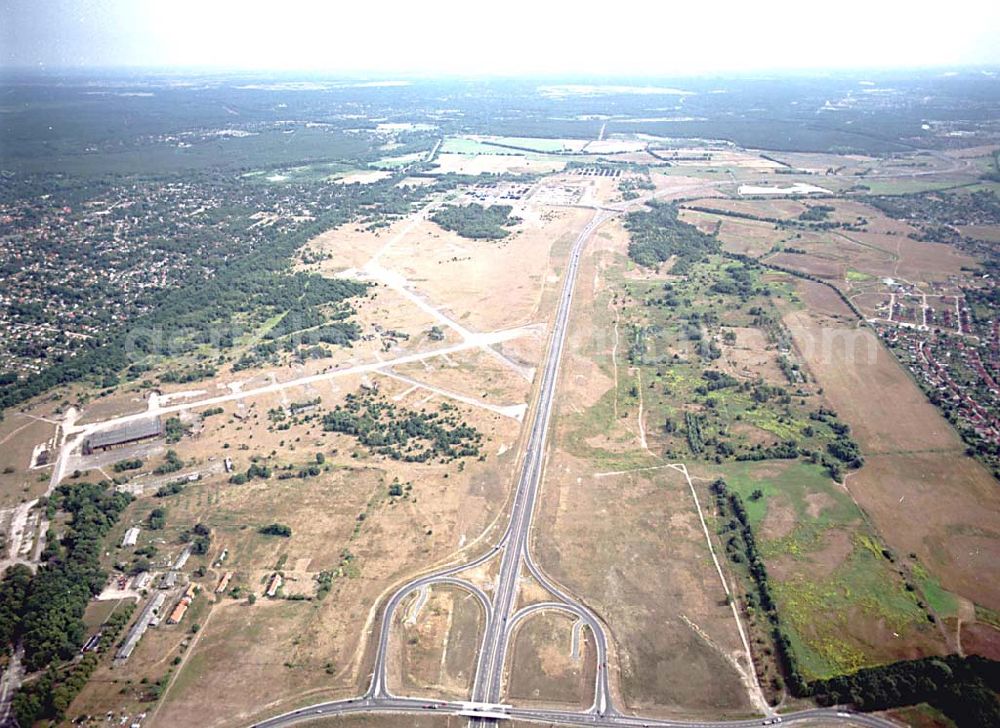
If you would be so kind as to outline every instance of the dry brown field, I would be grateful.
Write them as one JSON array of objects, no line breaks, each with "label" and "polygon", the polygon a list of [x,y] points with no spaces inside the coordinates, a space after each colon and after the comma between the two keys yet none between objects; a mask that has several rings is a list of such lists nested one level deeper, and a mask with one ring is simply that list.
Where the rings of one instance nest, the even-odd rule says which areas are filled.
[{"label": "dry brown field", "polygon": [[[225,548],[230,552],[224,568],[236,572],[232,584],[260,595],[267,577],[281,564],[286,581],[283,593],[313,596],[318,572],[346,568],[346,576],[335,578],[332,591],[321,602],[260,599],[252,606],[226,598],[214,608],[169,690],[155,720],[165,726],[198,718],[200,725],[227,725],[251,719],[244,696],[249,688],[262,697],[257,709],[279,705],[287,697],[317,691],[356,694],[363,680],[362,657],[373,610],[391,584],[414,569],[445,558],[485,530],[505,497],[513,451],[498,457],[487,443],[487,463],[470,462],[461,471],[455,465],[410,466],[366,455],[342,435],[324,435],[304,424],[283,432],[267,432],[265,416],[239,423],[221,416],[208,420],[211,430],[197,440],[184,440],[175,447],[184,459],[203,459],[223,441],[229,442],[238,470],[247,467],[249,455],[279,451],[278,462],[309,462],[314,452],[326,452],[331,471],[310,479],[253,481],[241,486],[230,485],[220,476],[187,488],[181,495],[161,500],[142,498],[122,520],[121,529],[159,504],[168,507],[167,543],[175,543],[176,532],[201,521],[213,530],[212,558]],[[153,668],[142,655],[160,656],[172,648],[160,642],[177,628],[162,627],[149,633],[121,674],[137,681]],[[289,523],[294,533],[290,539],[261,536],[256,528],[269,522]],[[387,498],[387,485],[395,477],[414,483],[410,499]],[[508,443],[516,439],[517,424],[504,417]],[[223,569],[210,569],[203,583],[212,587]],[[469,412],[468,421],[480,424],[487,418]],[[188,569],[210,562],[192,557]],[[277,402],[264,402],[248,411],[263,410]],[[345,549],[352,557],[344,568]]]},{"label": "dry brown field", "polygon": [[730,252],[758,257],[766,254],[777,244],[787,244],[794,235],[794,231],[778,231],[772,223],[727,217],[689,210],[683,210],[680,215],[680,219],[696,226],[704,232],[717,231],[724,250]]},{"label": "dry brown field", "polygon": [[656,195],[657,199],[667,201],[674,200],[721,196],[724,193],[719,190],[731,186],[728,180],[722,177],[714,180],[711,176],[703,177],[679,170],[676,174],[655,172],[651,174],[652,182],[657,185]]},{"label": "dry brown field", "polygon": [[[527,361],[519,358],[511,358],[512,362],[519,367],[520,371],[482,349],[471,349],[423,361],[400,365],[392,368],[392,372],[434,386],[457,392],[491,405],[513,405],[526,403],[530,395],[531,379],[538,360]],[[544,333],[540,328],[533,338],[543,339]]]},{"label": "dry brown field", "polygon": [[[843,420],[850,423],[867,461],[865,467],[849,476],[847,488],[891,547],[901,553],[915,553],[948,590],[995,610],[1000,604],[999,580],[987,577],[1000,561],[1000,530],[997,525],[1000,502],[992,477],[978,462],[964,456],[964,447],[954,430],[926,398],[907,373],[870,330],[845,327],[846,308],[842,307],[837,318],[810,310],[789,311],[785,318],[798,352]],[[799,287],[808,306],[812,299],[807,292],[818,285],[804,282]]]},{"label": "dry brown field", "polygon": [[[285,431],[274,427],[268,412],[319,396],[326,411],[360,386],[361,376],[348,375],[224,404],[224,413],[202,421],[192,412],[181,417],[193,432],[174,447],[189,468],[204,468],[229,455],[240,473],[257,457],[276,467],[309,463],[319,451],[326,456],[325,472],[316,478],[256,481],[235,487],[219,472],[185,488],[182,494],[163,499],[140,498],[122,520],[113,537],[160,504],[169,508],[161,559],[175,556],[177,533],[199,521],[213,528],[213,558],[225,547],[230,553],[224,568],[236,572],[231,585],[259,595],[253,606],[227,596],[212,605],[206,597],[201,629],[184,651],[152,725],[235,725],[311,698],[356,694],[365,683],[368,639],[379,605],[393,585],[416,571],[478,551],[484,533],[496,525],[510,485],[522,425],[512,417],[450,399],[434,387],[490,404],[526,403],[531,385],[523,375],[484,351],[471,350],[398,368],[400,373],[427,384],[422,387],[381,374],[369,375],[385,398],[409,409],[434,408],[448,400],[457,405],[465,421],[484,432],[484,462],[406,464],[371,455],[348,436],[323,432],[319,421],[305,416]],[[329,275],[363,264],[379,250],[381,266],[405,276],[413,292],[473,332],[545,322],[558,291],[562,258],[591,212],[528,206],[516,234],[498,244],[464,240],[424,220],[378,235],[342,228],[311,242],[313,252],[331,252],[335,259],[305,266]],[[375,324],[409,333],[411,338],[388,344],[376,337],[318,362],[231,373],[225,368],[215,380],[163,390],[221,391],[235,379],[246,389],[317,372],[457,343],[459,337],[447,328],[445,342],[431,342],[425,333],[435,319],[395,291],[380,285],[354,307],[364,332],[374,331]],[[414,628],[418,650],[399,650],[396,677],[407,689],[421,683],[435,686],[439,694],[460,697],[466,690],[478,640],[478,607],[461,593],[435,592]],[[117,679],[158,679],[179,649],[187,624],[151,630]],[[332,590],[322,601],[262,598],[267,577],[279,568],[286,578],[281,595],[313,597],[319,572],[335,571]],[[498,347],[530,373],[541,354],[544,336],[531,334]],[[80,705],[115,704],[129,699],[88,686]],[[294,531],[289,539],[261,536],[256,529],[269,522],[287,523]],[[212,587],[222,572],[205,557],[191,559],[189,568],[207,567],[204,584]],[[414,486],[407,498],[388,498],[387,489],[394,478]],[[588,185],[595,200],[612,191],[610,185]],[[244,700],[248,691],[260,697],[253,705]],[[140,544],[157,535],[144,529]]]},{"label": "dry brown field", "polygon": [[510,663],[517,668],[509,674],[506,700],[522,705],[538,704],[564,706],[569,709],[585,709],[592,704],[596,664],[596,653],[592,646],[592,637],[586,628],[580,630],[578,652],[575,658],[572,652],[573,619],[563,613],[543,613],[532,616],[519,625],[510,647]]},{"label": "dry brown field", "polygon": [[29,415],[11,411],[0,425],[0,508],[12,507],[23,501],[30,500],[45,493],[52,472],[51,467],[31,469],[32,456],[35,446],[52,440],[56,432],[56,426],[51,422],[35,418],[33,413]]},{"label": "dry brown field", "polygon": [[413,595],[401,604],[395,616],[394,626],[390,636],[390,667],[387,688],[393,693],[443,699],[466,699],[471,692],[478,649],[485,620],[481,606],[472,595],[463,590],[446,587],[433,587],[419,611],[415,613],[418,596]]},{"label": "dry brown field", "polygon": [[461,325],[475,331],[488,331],[533,323],[539,320],[543,298],[548,290],[558,284],[559,262],[593,213],[587,210],[555,209],[549,208],[538,211],[536,222],[524,226],[502,241],[473,241],[444,230],[431,222],[420,223],[412,234],[390,248],[382,256],[382,264],[405,276],[419,292]]}]

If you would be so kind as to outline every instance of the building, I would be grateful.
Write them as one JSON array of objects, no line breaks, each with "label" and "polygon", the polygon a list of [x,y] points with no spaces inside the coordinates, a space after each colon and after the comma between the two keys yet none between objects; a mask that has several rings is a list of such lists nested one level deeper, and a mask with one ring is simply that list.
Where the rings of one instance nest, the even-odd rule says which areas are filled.
[{"label": "building", "polygon": [[160,437],[163,433],[163,427],[160,417],[132,421],[122,426],[101,431],[94,433],[85,439],[82,450],[85,455],[114,449]]},{"label": "building", "polygon": [[187,562],[192,552],[192,548],[189,544],[182,551],[174,563],[172,568],[175,570],[180,570]]},{"label": "building", "polygon": [[234,572],[227,571],[220,579],[214,592],[218,594],[224,593],[230,582]]},{"label": "building", "polygon": [[133,588],[139,590],[140,590],[148,586],[152,580],[152,574],[146,570],[136,575],[133,580]]},{"label": "building", "polygon": [[133,526],[126,531],[123,537],[121,544],[122,547],[128,547],[135,546],[141,529],[137,526]]},{"label": "building", "polygon": [[157,593],[151,598],[137,620],[128,633],[124,641],[116,654],[116,661],[122,662],[128,659],[141,638],[147,629],[153,622],[157,615],[157,611],[163,604],[166,596],[162,593]]},{"label": "building", "polygon": [[162,578],[159,587],[161,589],[168,589],[172,587],[176,584],[178,575],[176,571],[168,571]]},{"label": "building", "polygon": [[192,601],[196,593],[196,585],[190,584],[182,597],[175,606],[173,610],[167,619],[167,624],[177,624],[182,620]]},{"label": "building", "polygon": [[283,578],[280,573],[274,573],[271,578],[266,589],[265,594],[268,597],[274,597],[283,584]]}]

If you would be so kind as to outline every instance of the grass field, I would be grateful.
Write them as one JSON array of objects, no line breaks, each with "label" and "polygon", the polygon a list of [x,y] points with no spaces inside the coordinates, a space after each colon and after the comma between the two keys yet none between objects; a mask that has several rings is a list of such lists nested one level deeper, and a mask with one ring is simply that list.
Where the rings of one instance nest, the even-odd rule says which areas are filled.
[{"label": "grass field", "polygon": [[[806,678],[821,678],[925,652],[938,653],[948,649],[939,632],[928,622],[926,611],[917,605],[923,593],[933,609],[954,599],[922,570],[921,595],[906,588],[909,571],[921,570],[919,563],[900,574],[900,566],[884,557],[881,544],[848,494],[815,465],[795,461],[784,463],[740,463],[705,469],[713,477],[722,477],[743,499],[769,573],[780,615],[787,626]],[[953,612],[953,608],[938,615],[943,618]]]}]

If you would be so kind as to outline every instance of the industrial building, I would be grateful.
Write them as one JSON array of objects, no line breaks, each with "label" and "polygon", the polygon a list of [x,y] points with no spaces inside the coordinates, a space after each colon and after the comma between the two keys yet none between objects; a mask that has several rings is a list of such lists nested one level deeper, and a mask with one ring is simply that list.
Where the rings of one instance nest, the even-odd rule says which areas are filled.
[{"label": "industrial building", "polygon": [[128,547],[135,546],[141,529],[137,526],[133,526],[126,531],[121,542],[122,547]]},{"label": "industrial building", "polygon": [[192,601],[196,592],[196,585],[190,584],[182,597],[175,606],[167,620],[167,624],[177,624],[182,620]]},{"label": "industrial building", "polygon": [[116,654],[115,661],[125,661],[131,655],[142,636],[156,617],[157,610],[162,606],[165,599],[165,594],[157,593],[149,601],[138,619],[128,633],[124,641]]},{"label": "industrial building", "polygon": [[82,450],[85,455],[114,449],[160,437],[163,433],[163,427],[160,417],[134,421],[118,427],[96,432],[85,439]]},{"label": "industrial building", "polygon": [[216,585],[215,593],[220,594],[224,592],[228,586],[233,575],[233,571],[227,571],[220,579],[217,586]]},{"label": "industrial building", "polygon": [[276,596],[277,592],[283,585],[283,576],[279,573],[274,573],[270,579],[266,589],[265,594],[268,597],[272,597]]}]

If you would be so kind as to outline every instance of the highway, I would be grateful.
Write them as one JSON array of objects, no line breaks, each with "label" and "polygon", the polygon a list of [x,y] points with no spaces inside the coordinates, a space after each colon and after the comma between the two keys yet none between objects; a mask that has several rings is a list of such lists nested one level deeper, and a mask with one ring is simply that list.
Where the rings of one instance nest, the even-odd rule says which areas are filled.
[{"label": "highway", "polygon": [[[592,233],[617,210],[597,210],[593,218],[581,231],[571,249],[538,393],[534,405],[535,410],[516,489],[509,523],[498,543],[476,560],[439,570],[407,582],[391,596],[382,615],[372,676],[366,699],[394,699],[387,685],[386,665],[393,615],[401,602],[416,590],[436,584],[448,584],[471,591],[483,604],[486,617],[485,633],[478,657],[472,697],[476,703],[494,703],[500,700],[507,645],[515,622],[512,613],[518,590],[518,582],[523,564],[559,600],[558,605],[583,619],[595,636],[599,666],[593,711],[603,712],[612,708],[607,673],[606,637],[596,616],[566,594],[550,585],[531,560],[528,551],[528,538],[540,481],[546,441],[560,363],[572,302],[574,286],[582,252]],[[454,577],[457,573],[471,569],[493,558],[502,553],[500,568],[494,587],[492,600],[486,606],[484,593],[472,584]]]},{"label": "highway", "polygon": [[[493,619],[484,641],[486,652],[485,675],[478,673],[476,682],[480,692],[473,691],[473,701],[497,704],[501,697],[506,651],[513,624],[509,622],[518,590],[518,582],[522,567],[528,559],[528,539],[542,473],[545,449],[562,353],[569,321],[576,278],[583,250],[592,233],[614,213],[599,209],[578,236],[570,252],[562,289],[535,406],[536,412],[525,446],[525,455],[515,494],[510,523],[503,546],[503,554],[493,598]],[[597,637],[599,674],[607,672],[607,659],[603,629],[585,607],[561,592],[554,592],[553,596],[571,606],[592,625]],[[605,692],[595,696],[595,708],[602,713],[611,707],[610,694]],[[539,583],[548,588],[548,581],[542,578]],[[607,686],[606,676],[603,681],[599,678],[598,683]]]},{"label": "highway", "polygon": [[[377,698],[363,697],[320,703],[293,711],[254,724],[253,728],[284,728],[320,719],[353,714],[442,715],[472,716],[478,712],[498,717],[481,719],[492,723],[506,719],[549,725],[622,727],[631,728],[760,728],[768,719],[756,718],[727,721],[682,721],[616,714],[603,716],[589,713],[501,706],[482,706],[460,701],[433,701],[417,698]],[[840,724],[870,728],[899,728],[898,724],[875,715],[849,712],[839,708],[816,708],[781,715],[781,725]]]}]

